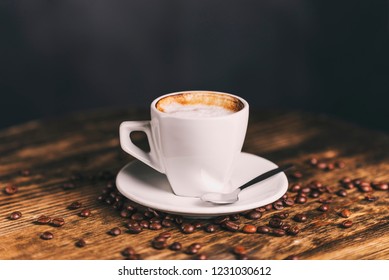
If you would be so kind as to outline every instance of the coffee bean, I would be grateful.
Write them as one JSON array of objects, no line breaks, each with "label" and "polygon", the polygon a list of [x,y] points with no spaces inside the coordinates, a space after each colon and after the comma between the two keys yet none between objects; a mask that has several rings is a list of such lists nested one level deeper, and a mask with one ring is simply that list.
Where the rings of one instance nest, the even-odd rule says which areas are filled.
[{"label": "coffee bean", "polygon": [[195,228],[196,229],[200,229],[204,227],[204,223],[200,222],[194,222],[193,225]]},{"label": "coffee bean", "polygon": [[319,206],[318,209],[319,211],[326,212],[329,210],[329,205],[327,204],[323,204]]},{"label": "coffee bean", "polygon": [[301,183],[295,183],[291,185],[290,191],[292,192],[296,192],[300,191],[300,190],[302,187]]},{"label": "coffee bean", "polygon": [[183,222],[183,218],[181,216],[177,216],[176,218],[175,216],[174,222],[175,220],[176,224],[181,225]]},{"label": "coffee bean", "polygon": [[128,232],[131,233],[136,234],[140,233],[143,229],[140,225],[127,225],[128,227]]},{"label": "coffee bean", "polygon": [[287,256],[284,260],[299,260],[299,257],[296,255],[291,255]]},{"label": "coffee bean", "polygon": [[258,226],[257,231],[259,233],[264,233],[262,234],[271,233],[272,231],[272,229],[270,227],[266,226]]},{"label": "coffee bean", "polygon": [[136,255],[131,255],[126,258],[128,260],[140,260],[141,258],[139,254],[134,254]]},{"label": "coffee bean", "polygon": [[234,232],[239,230],[240,226],[235,222],[230,221],[226,221],[222,223],[222,227],[230,231]]},{"label": "coffee bean", "polygon": [[162,237],[168,239],[172,237],[172,234],[169,232],[166,231],[161,233],[157,236]]},{"label": "coffee bean", "polygon": [[348,209],[343,209],[339,214],[341,217],[346,218],[350,217],[351,215],[351,211]]},{"label": "coffee bean", "polygon": [[315,198],[319,197],[321,194],[321,192],[314,190],[316,191],[312,191],[310,194],[310,197]]},{"label": "coffee bean", "polygon": [[365,194],[364,200],[365,200],[369,202],[373,202],[379,199],[378,198],[377,196],[374,196],[370,194],[366,195]]},{"label": "coffee bean", "polygon": [[289,215],[289,213],[285,212],[281,212],[283,213],[278,213],[273,215],[273,218],[284,219],[286,219]]},{"label": "coffee bean", "polygon": [[130,219],[127,224],[126,226],[129,228],[129,227],[134,226],[139,226],[140,225],[139,222],[132,219]]},{"label": "coffee bean", "polygon": [[335,169],[335,164],[333,163],[328,163],[326,169],[327,171],[331,171]]},{"label": "coffee bean", "polygon": [[291,235],[297,235],[300,231],[299,227],[297,226],[291,226],[287,231],[288,234]]},{"label": "coffee bean", "polygon": [[286,198],[288,199],[283,199],[283,202],[285,206],[293,206],[294,204],[294,200],[291,198]]},{"label": "coffee bean", "polygon": [[347,177],[344,177],[340,180],[338,181],[342,184],[347,184],[352,182],[351,178]]},{"label": "coffee bean", "polygon": [[262,217],[262,214],[259,212],[254,210],[249,212],[248,213],[246,216],[246,218],[253,220],[256,220]]},{"label": "coffee bean", "polygon": [[255,225],[247,224],[243,226],[242,231],[245,233],[255,233],[257,229]]},{"label": "coffee bean", "polygon": [[274,229],[272,232],[273,235],[278,237],[285,236],[286,234],[285,230],[277,228],[278,229]]},{"label": "coffee bean", "polygon": [[145,218],[143,214],[139,213],[135,213],[131,215],[131,219],[138,221],[138,222],[143,220]]},{"label": "coffee bean", "polygon": [[84,209],[80,212],[80,216],[83,217],[89,217],[91,215],[91,211],[88,209]]},{"label": "coffee bean", "polygon": [[373,190],[373,189],[369,182],[363,181],[362,180],[358,187],[361,192],[372,192]]},{"label": "coffee bean", "polygon": [[338,191],[337,194],[338,196],[342,197],[346,197],[347,195],[347,191],[342,189]]},{"label": "coffee bean", "polygon": [[350,220],[346,220],[341,223],[341,224],[343,228],[350,228],[353,224],[354,223]]},{"label": "coffee bean", "polygon": [[381,191],[385,191],[389,189],[389,184],[384,182],[377,182],[379,183],[374,183],[373,186],[375,189]]},{"label": "coffee bean", "polygon": [[139,224],[142,228],[147,229],[149,228],[150,224],[150,222],[146,220],[143,220],[139,222]]},{"label": "coffee bean", "polygon": [[300,189],[299,193],[303,193],[308,194],[311,192],[311,188],[309,187],[304,187]]},{"label": "coffee bean", "polygon": [[198,252],[201,248],[202,247],[201,244],[197,243],[195,243],[191,244],[186,250],[186,253],[191,255],[195,254],[199,253]]},{"label": "coffee bean", "polygon": [[247,253],[247,251],[245,247],[241,245],[238,245],[232,248],[234,249],[232,250],[234,254],[239,255],[246,255]]},{"label": "coffee bean", "polygon": [[43,233],[42,233],[40,237],[42,238],[40,239],[49,240],[54,238],[54,236],[51,232],[47,231]]},{"label": "coffee bean", "polygon": [[127,247],[123,250],[122,250],[121,254],[126,257],[133,255],[137,254],[136,253],[135,250],[131,247]]},{"label": "coffee bean", "polygon": [[159,236],[154,237],[153,241],[166,242],[167,242],[167,238],[163,237],[158,235]]},{"label": "coffee bean", "polygon": [[19,211],[15,211],[11,213],[9,217],[10,220],[16,220],[22,217],[22,213]]},{"label": "coffee bean", "polygon": [[86,246],[86,241],[83,239],[79,239],[75,244],[77,247],[81,248]]},{"label": "coffee bean", "polygon": [[319,169],[323,170],[327,168],[327,164],[323,162],[318,162],[318,164],[316,165],[318,169]]},{"label": "coffee bean", "polygon": [[249,259],[247,254],[240,254],[242,255],[237,255],[237,259],[240,260],[248,260]]},{"label": "coffee bean", "polygon": [[173,225],[173,221],[165,218],[166,219],[162,220],[161,225],[164,227],[172,227]]},{"label": "coffee bean", "polygon": [[51,222],[51,218],[47,216],[43,215],[41,215],[41,216],[37,218],[36,223],[39,224],[47,224]]},{"label": "coffee bean", "polygon": [[121,234],[122,232],[120,228],[119,227],[116,227],[112,228],[109,232],[109,234],[113,236],[117,236]]},{"label": "coffee bean", "polygon": [[340,169],[344,168],[346,164],[342,161],[335,161],[335,167]]},{"label": "coffee bean", "polygon": [[75,201],[71,203],[68,207],[68,209],[73,210],[78,209],[82,207],[82,203],[78,201]]},{"label": "coffee bean", "polygon": [[55,218],[53,219],[52,219],[50,223],[52,226],[59,227],[63,226],[65,224],[65,220],[62,218]]},{"label": "coffee bean", "polygon": [[4,188],[4,193],[8,195],[12,195],[18,192],[18,187],[12,184],[7,184]]},{"label": "coffee bean", "polygon": [[318,160],[317,158],[313,157],[309,159],[308,162],[310,165],[315,166],[317,165],[319,161]]},{"label": "coffee bean", "polygon": [[182,246],[180,242],[173,242],[169,247],[170,249],[174,251],[178,251],[182,249]]},{"label": "coffee bean", "polygon": [[352,183],[346,183],[348,184],[343,184],[343,187],[346,189],[354,189],[355,187],[356,186]]},{"label": "coffee bean", "polygon": [[207,260],[207,255],[206,255],[202,253],[203,254],[200,254],[196,255],[195,259],[198,260]]},{"label": "coffee bean", "polygon": [[276,210],[280,210],[284,208],[284,205],[282,201],[279,200],[273,203],[273,208]]},{"label": "coffee bean", "polygon": [[277,218],[271,218],[269,221],[269,226],[273,228],[279,228],[283,225],[283,221],[281,219]]},{"label": "coffee bean", "polygon": [[297,222],[304,222],[308,219],[307,218],[306,214],[296,214],[293,219]]},{"label": "coffee bean", "polygon": [[218,228],[216,225],[210,224],[206,226],[204,230],[209,233],[215,232]]},{"label": "coffee bean", "polygon": [[[229,216],[229,219],[232,221],[239,221],[240,219],[240,218],[239,214],[233,214]],[[261,213],[261,211],[257,211],[257,209],[253,210]]]},{"label": "coffee bean", "polygon": [[290,229],[291,225],[292,224],[290,224],[286,222],[287,223],[283,223],[283,224],[280,228],[286,231]]},{"label": "coffee bean", "polygon": [[152,246],[156,249],[161,250],[167,248],[168,245],[167,244],[166,239],[162,240],[153,240],[152,242]]},{"label": "coffee bean", "polygon": [[149,229],[152,230],[160,230],[162,227],[161,223],[156,222],[152,222],[151,224],[150,222]]},{"label": "coffee bean", "polygon": [[157,223],[161,224],[161,219],[158,217],[154,217],[149,220],[151,224],[152,223]]},{"label": "coffee bean", "polygon": [[212,221],[216,224],[220,224],[224,223],[224,222],[229,220],[230,218],[227,216],[221,216],[216,218]]},{"label": "coffee bean", "polygon": [[292,173],[290,176],[295,179],[299,179],[303,177],[303,174],[299,171],[295,171],[297,172]]},{"label": "coffee bean", "polygon": [[195,227],[191,224],[187,223],[183,223],[185,224],[182,224],[181,229],[183,233],[188,234],[193,233],[195,229]]},{"label": "coffee bean", "polygon": [[201,249],[202,247],[203,246],[199,243],[194,243],[189,246],[197,249]]},{"label": "coffee bean", "polygon": [[307,202],[307,198],[303,196],[300,195],[295,198],[295,202],[299,204],[305,204]]}]

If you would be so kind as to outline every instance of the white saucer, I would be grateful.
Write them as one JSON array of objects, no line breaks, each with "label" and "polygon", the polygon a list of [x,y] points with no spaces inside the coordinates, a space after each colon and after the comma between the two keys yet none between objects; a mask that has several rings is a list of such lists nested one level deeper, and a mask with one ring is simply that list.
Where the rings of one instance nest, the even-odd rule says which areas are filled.
[{"label": "white saucer", "polygon": [[[287,191],[288,185],[287,176],[283,173],[278,174],[264,181],[258,183],[242,191],[239,195],[239,199],[236,203],[225,205],[216,205],[202,201],[198,198],[176,196],[172,191],[169,183],[165,175],[158,172],[139,161],[135,160],[123,167],[119,172],[116,179],[116,184],[119,191],[126,197],[135,202],[148,207],[165,212],[190,217],[208,217],[231,214],[240,212],[269,204],[277,200]],[[258,156],[246,153],[241,153],[239,157],[231,179],[232,185],[238,187],[255,177],[278,166],[270,161]]]}]

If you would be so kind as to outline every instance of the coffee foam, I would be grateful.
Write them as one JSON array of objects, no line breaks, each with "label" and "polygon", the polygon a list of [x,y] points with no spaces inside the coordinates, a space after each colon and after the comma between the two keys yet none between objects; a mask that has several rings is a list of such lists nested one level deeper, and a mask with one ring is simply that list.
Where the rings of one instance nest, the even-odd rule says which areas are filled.
[{"label": "coffee foam", "polygon": [[241,110],[244,106],[240,100],[232,96],[226,94],[202,91],[191,91],[168,96],[161,99],[157,102],[156,107],[159,111],[177,116],[198,117],[211,117],[227,115]]},{"label": "coffee foam", "polygon": [[179,103],[171,103],[164,106],[164,112],[172,115],[186,117],[202,117],[200,118],[209,117],[213,117],[227,115],[234,113],[234,111],[229,110],[224,108],[224,107],[208,105],[201,104],[187,105],[183,105]]}]

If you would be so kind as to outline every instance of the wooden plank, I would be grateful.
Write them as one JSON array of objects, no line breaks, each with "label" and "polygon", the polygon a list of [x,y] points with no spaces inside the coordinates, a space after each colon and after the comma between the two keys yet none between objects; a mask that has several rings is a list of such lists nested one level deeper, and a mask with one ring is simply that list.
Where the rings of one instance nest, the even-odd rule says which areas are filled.
[{"label": "wooden plank", "polygon": [[[0,194],[0,216],[3,220],[0,224],[0,259],[124,259],[120,252],[127,246],[132,246],[142,259],[191,259],[195,257],[182,251],[158,250],[151,247],[151,240],[162,231],[147,229],[138,234],[127,234],[125,225],[128,219],[120,217],[119,212],[109,205],[97,200],[107,184],[132,157],[120,150],[118,139],[118,126],[124,120],[148,119],[148,111],[96,111],[48,121],[35,121],[0,131],[0,188],[12,183],[20,189],[13,195]],[[241,215],[239,224],[267,225],[274,214],[287,212],[289,216],[283,221],[300,227],[298,236],[287,235],[280,237],[268,234],[232,232],[221,229],[211,234],[200,229],[191,234],[183,234],[177,225],[162,230],[173,233],[169,243],[176,241],[181,242],[185,248],[196,241],[204,245],[200,252],[206,254],[209,259],[236,259],[230,249],[240,244],[246,248],[250,259],[283,259],[294,254],[301,259],[389,259],[389,191],[373,190],[372,195],[379,198],[371,203],[365,200],[366,195],[357,188],[348,191],[347,197],[341,197],[333,193],[343,188],[337,182],[344,176],[389,182],[389,138],[386,134],[369,130],[326,117],[292,112],[252,112],[243,151],[260,155],[280,164],[292,161],[303,176],[300,180],[304,185],[315,179],[331,187],[333,192],[323,194],[317,198],[309,198],[307,203],[294,205],[283,209],[266,211],[259,220],[250,220]],[[318,170],[305,162],[313,156],[331,163],[341,159],[345,164],[345,168],[328,171]],[[49,225],[37,225],[34,220],[41,215],[65,218],[66,224],[62,227],[53,227]],[[70,210],[66,207],[73,201],[81,201],[84,207],[92,210],[92,216],[85,218],[78,215],[81,210]],[[347,207],[352,213],[349,218],[355,224],[350,228],[341,228],[340,223],[346,219],[339,216],[339,212]],[[320,198],[331,198],[329,212],[319,212]],[[301,223],[292,220],[296,213],[306,213],[308,221]],[[23,217],[17,220],[7,219],[12,211],[22,211]],[[107,232],[114,227],[121,227],[123,234],[113,237]],[[41,240],[40,235],[45,231],[51,231],[54,235],[53,240]],[[80,249],[74,245],[82,237],[88,244]],[[71,189],[64,188],[64,183],[75,182],[75,187]],[[138,135],[139,145],[144,145],[145,139]],[[26,176],[21,174],[21,170],[29,170],[31,174]],[[288,197],[297,195],[288,190]],[[291,184],[298,181],[290,177]],[[203,220],[206,224],[213,221]],[[138,206],[140,212],[145,209]]]}]

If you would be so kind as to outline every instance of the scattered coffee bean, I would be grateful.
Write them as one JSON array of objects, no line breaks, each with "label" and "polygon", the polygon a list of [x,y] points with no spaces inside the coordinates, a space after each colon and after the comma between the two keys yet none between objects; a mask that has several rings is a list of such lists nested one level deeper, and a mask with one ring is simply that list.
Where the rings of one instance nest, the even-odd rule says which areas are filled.
[{"label": "scattered coffee bean", "polygon": [[75,201],[71,203],[68,207],[68,209],[73,210],[78,209],[82,207],[82,203],[78,201]]},{"label": "scattered coffee bean", "polygon": [[187,223],[185,223],[181,225],[181,229],[183,233],[188,234],[193,233],[195,231],[195,227],[191,224]]},{"label": "scattered coffee bean", "polygon": [[285,260],[299,260],[299,257],[296,255],[290,255],[286,257]]},{"label": "scattered coffee bean", "polygon": [[317,165],[319,161],[318,160],[317,158],[313,157],[309,159],[308,162],[310,165],[315,166]]},{"label": "scattered coffee bean", "polygon": [[139,226],[140,225],[139,222],[132,219],[130,219],[127,224],[127,226],[128,228],[132,226]]},{"label": "scattered coffee bean", "polygon": [[120,228],[119,227],[116,227],[112,228],[109,232],[109,234],[113,236],[117,236],[121,234],[122,232]]},{"label": "scattered coffee bean", "polygon": [[43,233],[42,233],[40,237],[42,238],[40,239],[49,240],[54,238],[54,236],[51,232],[47,231]]},{"label": "scattered coffee bean", "polygon": [[245,247],[241,245],[238,245],[232,248],[234,249],[232,250],[234,254],[239,255],[247,255],[247,251]]},{"label": "scattered coffee bean", "polygon": [[283,199],[283,202],[285,206],[293,206],[294,204],[294,200],[291,198],[285,198],[287,199]]},{"label": "scattered coffee bean", "polygon": [[374,201],[378,200],[378,196],[374,196],[370,194],[366,195],[365,194],[364,200],[368,201],[369,202],[376,202]]},{"label": "scattered coffee bean", "polygon": [[370,185],[371,184],[365,181],[362,181],[359,185],[358,187],[361,192],[372,192],[373,190],[372,186]]},{"label": "scattered coffee bean", "polygon": [[79,239],[75,244],[77,247],[81,248],[86,246],[86,241],[83,239]]},{"label": "scattered coffee bean", "polygon": [[276,210],[280,210],[284,208],[284,205],[282,201],[280,200],[278,200],[272,204],[274,209]]},{"label": "scattered coffee bean", "polygon": [[303,204],[307,202],[307,198],[303,196],[300,195],[295,198],[295,202],[299,204]]},{"label": "scattered coffee bean", "polygon": [[[233,214],[229,216],[229,219],[232,221],[239,221],[240,219],[240,218],[239,214]],[[257,209],[253,210],[261,213],[261,211],[257,211],[258,207]],[[265,210],[264,207],[263,209]]]},{"label": "scattered coffee bean", "polygon": [[389,189],[389,184],[384,182],[377,182],[379,183],[374,183],[373,186],[375,189],[381,191],[385,191]]},{"label": "scattered coffee bean", "polygon": [[318,169],[319,169],[323,170],[327,168],[327,164],[323,162],[318,162],[318,164],[316,165]]},{"label": "scattered coffee bean", "polygon": [[242,231],[245,233],[254,233],[258,230],[257,229],[255,225],[247,224],[243,226]]},{"label": "scattered coffee bean", "polygon": [[80,216],[83,217],[89,217],[91,215],[91,211],[88,209],[84,209],[80,212]]},{"label": "scattered coffee bean", "polygon": [[311,188],[309,187],[304,187],[300,189],[299,193],[309,194],[311,192]]},{"label": "scattered coffee bean", "polygon": [[281,219],[277,218],[271,218],[269,221],[269,226],[273,228],[279,228],[283,225],[283,221]]},{"label": "scattered coffee bean", "polygon": [[204,227],[204,223],[200,222],[194,222],[193,225],[195,228],[196,229],[202,229]]},{"label": "scattered coffee bean", "polygon": [[283,224],[280,228],[286,231],[290,229],[291,225],[292,224],[290,224],[286,222],[287,223],[283,223]]},{"label": "scattered coffee bean", "polygon": [[321,192],[317,191],[313,191],[310,193],[310,197],[315,198],[319,197],[321,194]]},{"label": "scattered coffee bean", "polygon": [[351,178],[347,177],[344,177],[340,180],[338,181],[342,184],[348,184],[352,182]]},{"label": "scattered coffee bean", "polygon": [[240,226],[235,222],[230,221],[226,221],[222,223],[222,227],[230,231],[234,232],[239,230]]},{"label": "scattered coffee bean", "polygon": [[224,223],[224,222],[229,220],[229,217],[227,216],[222,216],[215,218],[213,222],[216,224],[220,224]]},{"label": "scattered coffee bean", "polygon": [[12,184],[7,184],[4,188],[4,193],[8,195],[12,195],[18,192],[18,187]]},{"label": "scattered coffee bean", "polygon": [[273,209],[273,205],[271,204],[267,204],[266,206],[265,204],[265,208],[268,212],[269,211]]},{"label": "scattered coffee bean", "polygon": [[338,191],[337,194],[338,196],[342,197],[346,197],[347,195],[347,191],[342,189]]},{"label": "scattered coffee bean", "polygon": [[210,224],[208,225],[203,229],[207,232],[210,233],[215,232],[218,228],[216,225]]},{"label": "scattered coffee bean", "polygon": [[149,220],[151,224],[152,223],[157,223],[161,224],[161,219],[158,217],[154,217]]},{"label": "scattered coffee bean", "polygon": [[290,191],[292,192],[296,192],[300,191],[302,187],[301,183],[295,183],[291,185]]},{"label": "scattered coffee bean", "polygon": [[272,232],[273,235],[278,237],[285,236],[286,234],[285,230],[277,228],[278,229],[274,229]]},{"label": "scattered coffee bean", "polygon": [[169,247],[170,249],[174,251],[178,251],[182,249],[182,246],[180,242],[173,242]]},{"label": "scattered coffee bean", "polygon": [[343,210],[338,214],[342,217],[345,218],[347,218],[351,216],[351,211],[349,209],[345,209]]},{"label": "scattered coffee bean", "polygon": [[137,234],[141,232],[144,229],[139,225],[132,225],[128,224],[127,226],[128,228],[128,232],[133,234]]},{"label": "scattered coffee bean", "polygon": [[162,237],[168,239],[172,237],[172,234],[169,232],[166,231],[161,233],[157,236]]},{"label": "scattered coffee bean", "polygon": [[36,223],[39,224],[49,224],[51,222],[51,218],[47,216],[43,215],[41,215],[41,216],[37,218]]},{"label": "scattered coffee bean", "polygon": [[65,220],[62,218],[55,218],[53,219],[52,219],[50,223],[52,226],[59,227],[63,226],[65,224]]},{"label": "scattered coffee bean", "polygon": [[253,220],[256,220],[262,217],[262,214],[259,212],[254,210],[249,212],[248,212],[246,216],[246,218]]},{"label": "scattered coffee bean", "polygon": [[128,260],[140,260],[141,258],[139,254],[134,254],[136,255],[131,255],[126,258]]},{"label": "scattered coffee bean", "polygon": [[291,235],[297,235],[300,231],[299,227],[297,226],[291,226],[287,231],[288,234]]},{"label": "scattered coffee bean", "polygon": [[270,227],[266,226],[258,226],[257,231],[259,233],[264,233],[262,234],[271,233],[272,231],[272,229]]},{"label": "scattered coffee bean", "polygon": [[303,174],[299,171],[295,171],[297,172],[292,173],[290,176],[295,179],[299,179],[303,177]]},{"label": "scattered coffee bean", "polygon": [[155,221],[151,223],[150,222],[149,229],[152,230],[160,230],[162,227],[161,223],[155,222]]},{"label": "scattered coffee bean", "polygon": [[306,214],[296,214],[293,219],[297,222],[304,222],[308,219],[307,218]]},{"label": "scattered coffee bean", "polygon": [[346,183],[348,184],[343,184],[343,187],[346,189],[350,189],[348,190],[353,189],[355,188],[355,185],[352,183]]},{"label": "scattered coffee bean", "polygon": [[203,254],[200,254],[196,255],[195,259],[198,260],[207,260],[208,259],[207,256],[208,255],[206,255],[202,253]]},{"label": "scattered coffee bean", "polygon": [[160,240],[155,240],[155,238],[152,242],[153,249],[154,248],[160,250],[167,248],[168,244],[167,245],[166,239]]},{"label": "scattered coffee bean", "polygon": [[145,218],[143,214],[139,213],[135,213],[131,215],[131,219],[138,221],[138,222],[143,220]]},{"label": "scattered coffee bean", "polygon": [[177,223],[175,224],[181,225],[183,222],[183,218],[180,216],[178,216],[174,218],[174,221]]},{"label": "scattered coffee bean", "polygon": [[22,217],[22,213],[19,211],[15,211],[11,213],[9,217],[10,220],[16,220]]},{"label": "scattered coffee bean", "polygon": [[191,244],[186,250],[186,253],[191,255],[195,254],[199,253],[198,252],[201,248],[202,247],[200,243],[195,243]]},{"label": "scattered coffee bean", "polygon": [[335,164],[333,163],[328,163],[326,169],[327,171],[331,171],[335,169]]},{"label": "scattered coffee bean", "polygon": [[341,225],[343,228],[350,228],[353,224],[354,223],[350,220],[346,220],[342,222]]},{"label": "scattered coffee bean", "polygon": [[135,250],[131,247],[127,247],[123,250],[122,250],[121,254],[125,257],[132,256],[130,255],[134,255],[136,254]]},{"label": "scattered coffee bean", "polygon": [[161,225],[164,227],[168,227],[166,228],[171,227],[173,226],[173,221],[165,218],[166,219],[162,220]]},{"label": "scattered coffee bean", "polygon": [[329,205],[327,204],[323,204],[319,206],[318,209],[319,211],[326,212],[329,210]]},{"label": "scattered coffee bean", "polygon": [[287,212],[281,212],[283,213],[278,213],[273,215],[273,218],[284,219],[286,219],[289,215],[289,213]]},{"label": "scattered coffee bean", "polygon": [[340,169],[344,168],[346,164],[342,161],[335,161],[335,167]]},{"label": "scattered coffee bean", "polygon": [[139,222],[139,224],[142,228],[147,229],[149,228],[150,224],[150,222],[146,220],[143,220]]}]

